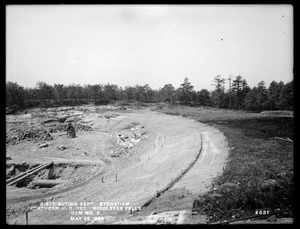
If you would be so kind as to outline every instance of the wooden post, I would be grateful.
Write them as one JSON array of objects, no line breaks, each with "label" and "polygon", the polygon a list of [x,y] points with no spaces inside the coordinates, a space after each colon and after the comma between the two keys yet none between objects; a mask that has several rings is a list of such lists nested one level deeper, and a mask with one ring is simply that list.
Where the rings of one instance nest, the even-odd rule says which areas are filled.
[{"label": "wooden post", "polygon": [[28,211],[26,211],[26,225],[28,225]]},{"label": "wooden post", "polygon": [[116,172],[116,177],[115,181],[117,182],[117,174]]},{"label": "wooden post", "polygon": [[104,177],[102,175],[102,183],[104,183]]}]

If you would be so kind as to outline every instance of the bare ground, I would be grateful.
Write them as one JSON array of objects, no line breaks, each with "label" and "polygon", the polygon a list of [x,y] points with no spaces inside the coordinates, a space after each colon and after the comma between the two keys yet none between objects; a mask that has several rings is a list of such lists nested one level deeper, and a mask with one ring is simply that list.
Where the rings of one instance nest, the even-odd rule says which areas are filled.
[{"label": "bare ground", "polygon": [[[194,120],[178,116],[171,116],[151,111],[148,109],[139,111],[110,111],[72,112],[77,114],[78,119],[83,120],[92,125],[92,131],[86,131],[77,132],[77,137],[71,140],[64,135],[59,135],[64,132],[53,133],[54,140],[46,141],[50,143],[48,147],[42,149],[37,147],[38,144],[31,141],[26,141],[19,144],[7,146],[7,153],[11,158],[10,163],[43,163],[52,160],[55,164],[64,163],[76,163],[88,166],[86,170],[82,170],[80,174],[76,175],[82,179],[75,180],[74,186],[65,191],[65,187],[53,189],[60,192],[56,192],[49,190],[43,190],[11,187],[7,188],[7,224],[25,224],[25,208],[44,200],[50,200],[54,202],[96,202],[111,201],[129,202],[134,206],[142,206],[175,179],[180,177],[168,190],[161,193],[160,201],[169,200],[160,205],[160,211],[164,210],[161,206],[165,206],[167,210],[174,209],[183,210],[189,208],[192,204],[194,197],[200,193],[204,193],[211,188],[212,180],[223,171],[228,153],[228,149],[225,137],[221,132],[210,126],[202,124]],[[54,210],[33,210],[29,212],[29,224],[71,224],[100,223],[94,220],[83,220],[75,221],[70,219],[70,211]],[[17,127],[21,124],[25,126],[35,125],[43,119],[33,118],[29,114],[22,117],[7,116],[8,129]],[[100,213],[105,219],[107,223],[112,223],[132,217],[128,211],[116,212],[104,211]],[[144,134],[138,142],[132,141],[128,147],[127,139],[136,134],[134,127],[140,127]],[[183,202],[172,202],[172,196],[184,195]],[[148,208],[144,211],[139,211],[139,215],[147,215],[152,208]],[[39,197],[35,199],[17,201],[26,196]],[[63,144],[66,148],[63,152],[56,148]],[[93,173],[88,173],[94,166],[98,166]],[[182,172],[189,168],[185,175],[181,176]],[[108,114],[113,116],[109,118],[103,116]],[[123,143],[119,140],[123,137],[125,139]],[[156,202],[154,197],[151,206]],[[77,185],[84,181],[84,185]],[[171,203],[177,203],[174,207]],[[45,194],[43,197],[38,194]]]}]

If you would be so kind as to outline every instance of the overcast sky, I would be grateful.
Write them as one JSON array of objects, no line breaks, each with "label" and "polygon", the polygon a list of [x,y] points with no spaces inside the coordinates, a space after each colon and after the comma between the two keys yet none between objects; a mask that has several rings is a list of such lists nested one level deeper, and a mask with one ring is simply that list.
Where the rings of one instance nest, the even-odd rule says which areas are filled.
[{"label": "overcast sky", "polygon": [[291,81],[293,77],[293,7],[289,5],[7,5],[6,10],[6,81],[13,81],[25,87],[34,87],[37,81],[43,81],[49,84],[60,83],[67,85],[73,83],[82,85],[87,84],[116,84],[120,87],[149,84],[151,88],[156,89],[170,83],[177,89],[187,76],[196,90],[206,89],[213,90],[212,81],[215,76],[220,75],[227,79],[230,74],[234,77],[239,74],[247,80],[250,87],[256,86],[259,81],[264,80],[268,86],[273,80],[287,82]]}]

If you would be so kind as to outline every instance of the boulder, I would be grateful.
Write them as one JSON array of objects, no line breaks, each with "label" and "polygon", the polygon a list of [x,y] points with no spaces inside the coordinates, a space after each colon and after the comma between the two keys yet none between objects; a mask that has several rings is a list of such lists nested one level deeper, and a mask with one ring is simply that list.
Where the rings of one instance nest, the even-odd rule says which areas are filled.
[{"label": "boulder", "polygon": [[38,144],[38,148],[44,148],[49,146],[49,143],[43,143],[39,145]]},{"label": "boulder", "polygon": [[66,149],[67,147],[62,145],[61,146],[57,146],[56,148],[62,151]]}]

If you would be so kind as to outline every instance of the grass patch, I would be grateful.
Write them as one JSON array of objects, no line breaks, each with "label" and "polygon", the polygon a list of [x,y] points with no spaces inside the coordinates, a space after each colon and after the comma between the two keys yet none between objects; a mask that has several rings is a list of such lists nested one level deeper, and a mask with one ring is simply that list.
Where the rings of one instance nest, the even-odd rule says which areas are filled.
[{"label": "grass patch", "polygon": [[[254,178],[244,183],[240,184],[236,187],[227,188],[211,192],[201,197],[201,204],[196,210],[209,216],[211,222],[223,220],[228,220],[233,218],[237,219],[254,215],[256,210],[269,210],[270,213],[274,211],[279,211],[287,209],[293,209],[293,173],[288,173],[283,177],[276,178],[276,186],[264,188],[262,186],[263,182],[259,177],[258,179]],[[291,212],[285,213],[278,213],[276,217],[289,217],[293,216]]]},{"label": "grass patch", "polygon": [[[282,118],[270,117],[265,117],[261,118],[237,120],[232,120],[222,126],[218,125],[218,129],[224,133],[228,140],[231,149],[228,160],[227,166],[223,174],[214,183],[221,184],[228,182],[239,183],[239,187],[226,193],[218,201],[211,199],[210,204],[215,207],[219,206],[223,212],[207,210],[207,214],[211,216],[211,220],[215,221],[223,219],[227,219],[235,216],[236,218],[253,215],[257,209],[270,209],[270,211],[290,209],[293,208],[293,189],[294,185],[293,178],[293,144],[271,138],[276,136],[293,138],[293,118],[286,118],[283,123]],[[274,187],[267,189],[262,184],[268,180],[275,180],[276,184]]]},{"label": "grass patch", "polygon": [[257,138],[264,138],[262,139],[277,137],[281,137],[285,138],[288,137],[293,139],[293,135],[294,117],[261,117],[257,117],[249,119],[237,119],[229,120],[225,123],[224,123],[226,127],[237,130],[243,131],[246,137]]}]

